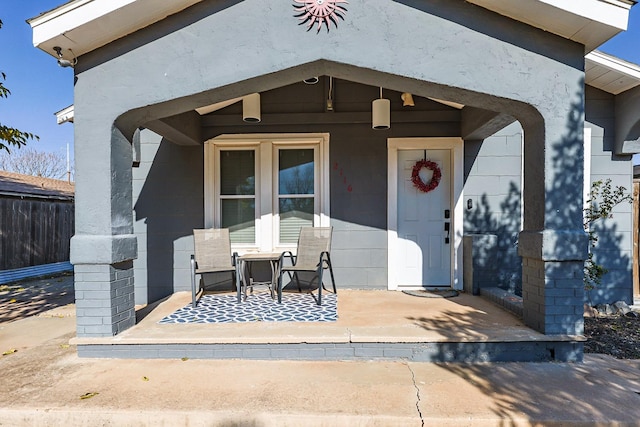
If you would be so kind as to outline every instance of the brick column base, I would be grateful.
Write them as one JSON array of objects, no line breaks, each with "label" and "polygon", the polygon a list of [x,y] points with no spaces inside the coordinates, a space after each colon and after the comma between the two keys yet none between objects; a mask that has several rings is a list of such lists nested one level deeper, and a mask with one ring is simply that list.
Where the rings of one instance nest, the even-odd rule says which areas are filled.
[{"label": "brick column base", "polygon": [[582,335],[584,331],[584,308],[583,261],[546,261],[538,259],[523,257],[523,317],[526,325],[545,334],[551,334]]},{"label": "brick column base", "polygon": [[77,337],[102,337],[113,336],[135,325],[134,284],[133,261],[127,261],[114,264],[78,264],[74,265],[75,275],[75,283],[77,330]]}]

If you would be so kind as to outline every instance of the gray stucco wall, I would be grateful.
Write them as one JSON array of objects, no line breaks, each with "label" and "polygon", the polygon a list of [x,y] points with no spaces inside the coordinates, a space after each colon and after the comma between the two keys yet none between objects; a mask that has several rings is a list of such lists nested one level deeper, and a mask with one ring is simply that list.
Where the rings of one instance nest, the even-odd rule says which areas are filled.
[{"label": "gray stucco wall", "polygon": [[[290,5],[247,1],[225,3],[204,2],[182,13],[79,58],[76,70],[76,94],[78,174],[78,203],[84,207],[78,218],[77,259],[84,252],[92,254],[90,240],[128,233],[126,218],[116,218],[116,211],[126,210],[127,198],[115,193],[123,185],[113,185],[108,169],[121,168],[129,160],[113,150],[122,144],[107,141],[131,136],[131,132],[146,121],[191,110],[196,107],[255,91],[263,91],[297,81],[310,75],[329,74],[370,85],[407,90],[419,95],[440,97],[472,105],[513,113],[526,126],[545,128],[531,133],[530,184],[532,204],[529,229],[571,229],[577,221],[573,212],[563,220],[552,216],[553,193],[546,194],[541,183],[566,169],[562,161],[551,162],[552,150],[541,150],[545,136],[556,142],[566,134],[569,108],[575,109],[577,121],[581,119],[582,48],[578,45],[468,4],[438,1],[422,5],[375,1],[356,2],[351,6],[359,13],[338,29],[322,36],[305,32],[294,23],[284,26],[281,20],[291,14]],[[382,33],[361,30],[385,26],[390,21],[407,23],[412,31],[390,27]],[[94,158],[111,159],[96,169]],[[408,58],[429,60],[407,65]],[[572,106],[567,105],[567,96],[578,98]],[[113,206],[104,206],[106,200],[121,200]],[[237,32],[239,22],[249,31]],[[274,47],[271,40],[290,45]],[[379,7],[385,10],[384,18],[376,11]],[[430,40],[421,45],[414,40]],[[99,194],[119,197],[101,198]],[[170,51],[172,60],[166,60]]]},{"label": "gray stucco wall", "polygon": [[[466,3],[437,0],[427,2],[371,0],[350,0],[348,20],[330,33],[319,35],[298,26],[289,2],[244,1],[207,1],[81,57],[75,69],[75,117],[77,176],[77,232],[72,242],[72,262],[77,265],[109,265],[136,258],[138,253],[133,229],[131,187],[131,139],[135,129],[155,119],[175,115],[199,107],[254,92],[262,92],[296,82],[313,75],[328,75],[359,83],[448,100],[513,115],[525,129],[524,231],[520,237],[519,253],[529,260],[530,275],[523,275],[524,322],[544,333],[580,333],[582,301],[575,270],[586,254],[586,237],[581,228],[581,206],[567,204],[565,200],[580,200],[582,191],[575,184],[582,181],[582,153],[584,57],[583,46]],[[552,292],[561,278],[563,286],[577,290],[573,300],[559,300]],[[100,283],[113,288],[113,279],[104,271]]]},{"label": "gray stucco wall", "polygon": [[[593,251],[595,261],[610,271],[603,276],[602,284],[587,294],[593,304],[614,302],[620,300],[632,303],[632,252],[633,242],[632,229],[633,223],[632,204],[622,203],[615,208],[610,219],[600,220],[592,226],[598,238],[597,244]],[[610,179],[612,187],[621,186],[627,189],[627,193],[632,194],[633,164],[631,155],[615,155],[615,123],[616,115],[615,96],[587,85],[586,90],[585,116],[586,120],[585,126],[591,129],[591,182]]]},{"label": "gray stucco wall", "polygon": [[[517,254],[518,231],[521,226],[520,214],[521,183],[520,172],[522,159],[521,155],[522,127],[516,122],[484,141],[465,141],[465,201],[472,199],[473,209],[465,209],[465,234],[491,234],[497,236],[496,248],[492,254],[498,262],[491,268],[487,268],[486,276],[493,275],[494,283],[480,277],[484,286],[497,286],[517,293],[521,292],[520,277],[522,273],[521,261]],[[632,205],[625,202],[616,207],[611,218],[599,221],[593,227],[598,237],[597,245],[593,250],[595,261],[609,270],[603,277],[601,285],[586,295],[588,301],[594,304],[614,302],[620,300],[631,302],[632,272]],[[587,85],[585,93],[585,127],[591,130],[590,182],[610,180],[612,187],[623,186],[629,195],[632,187],[632,157],[627,155],[616,155],[614,150],[616,117],[615,96]]]},{"label": "gray stucco wall", "polygon": [[135,279],[135,304],[151,303],[177,291],[186,291],[190,289],[189,259],[193,251],[192,229],[202,227],[204,214],[203,189],[203,160],[202,147],[193,146],[189,147],[176,145],[148,130],[143,130],[140,134],[140,166],[133,169],[134,231],[138,241],[138,257],[133,263]]}]

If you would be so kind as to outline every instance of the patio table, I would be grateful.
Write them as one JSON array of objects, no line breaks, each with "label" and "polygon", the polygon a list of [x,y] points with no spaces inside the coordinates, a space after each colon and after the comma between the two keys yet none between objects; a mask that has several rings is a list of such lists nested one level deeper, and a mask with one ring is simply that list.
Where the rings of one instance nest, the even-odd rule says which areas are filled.
[{"label": "patio table", "polygon": [[[245,301],[247,297],[247,288],[257,286],[261,285],[269,287],[272,299],[275,299],[275,289],[277,276],[276,272],[281,254],[280,253],[258,252],[256,253],[248,253],[238,257],[241,277],[242,291],[244,299]],[[271,270],[271,276],[269,281],[255,281],[251,274],[251,262],[269,262]]]}]

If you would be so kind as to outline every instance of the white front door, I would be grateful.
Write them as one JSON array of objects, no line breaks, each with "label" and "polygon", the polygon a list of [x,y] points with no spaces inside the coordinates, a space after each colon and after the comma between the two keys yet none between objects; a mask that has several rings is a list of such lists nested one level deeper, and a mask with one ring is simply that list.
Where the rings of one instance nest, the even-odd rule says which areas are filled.
[{"label": "white front door", "polygon": [[[397,262],[400,268],[400,274],[397,279],[399,287],[451,287],[451,209],[450,178],[450,150],[398,150],[398,243]],[[440,170],[441,178],[437,187],[430,191],[424,192],[417,188],[412,181],[413,169],[417,162],[424,159],[434,162]],[[419,174],[422,182],[426,184],[432,181],[433,171],[423,167]]]},{"label": "white front door", "polygon": [[[462,204],[461,199],[462,188],[461,179],[454,174],[455,168],[462,160],[461,144],[454,141],[424,138],[425,139],[394,139],[389,142],[389,205],[388,209],[389,221],[389,289],[416,289],[432,287],[461,287]],[[436,187],[427,191],[420,190],[412,181],[412,174],[414,167],[421,160],[428,160],[436,164],[441,174],[440,182]],[[423,167],[418,175],[424,184],[430,184],[434,171]]]}]

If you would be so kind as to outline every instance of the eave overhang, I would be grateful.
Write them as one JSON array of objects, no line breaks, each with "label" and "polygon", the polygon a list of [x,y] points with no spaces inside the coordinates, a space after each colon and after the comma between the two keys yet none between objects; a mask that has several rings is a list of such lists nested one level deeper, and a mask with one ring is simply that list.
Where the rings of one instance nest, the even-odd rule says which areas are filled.
[{"label": "eave overhang", "polygon": [[94,50],[126,35],[137,31],[202,1],[203,0],[72,0],[52,10],[27,20],[33,31],[33,45],[57,58],[52,47],[57,46],[61,47],[66,59],[71,59],[71,55],[77,57]]},{"label": "eave overhang", "polygon": [[585,60],[585,83],[591,86],[612,94],[617,95],[640,85],[640,66],[623,60],[599,51],[593,51],[586,55]]},{"label": "eave overhang", "polygon": [[[33,42],[35,46],[55,57],[54,46],[60,46],[66,59],[80,56],[192,6],[203,0],[72,0],[55,9],[44,13],[27,21],[33,29]],[[550,32],[585,45],[586,53],[591,51],[620,32],[626,30],[630,9],[637,1],[630,0],[466,0],[472,3],[500,14]]]},{"label": "eave overhang", "polygon": [[469,2],[503,15],[579,43],[585,45],[585,53],[590,52],[622,31],[627,29],[629,14],[631,7],[638,2],[634,0],[534,0],[466,0]]}]

